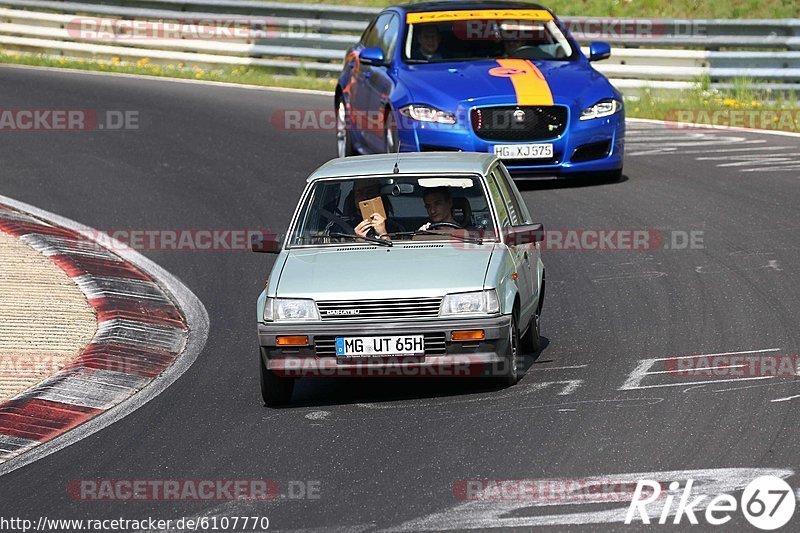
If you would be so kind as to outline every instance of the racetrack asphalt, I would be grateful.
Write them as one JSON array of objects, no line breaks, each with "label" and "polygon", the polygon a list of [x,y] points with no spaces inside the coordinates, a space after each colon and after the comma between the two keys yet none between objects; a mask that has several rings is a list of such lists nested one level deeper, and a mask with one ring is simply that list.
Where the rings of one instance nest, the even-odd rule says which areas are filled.
[{"label": "racetrack asphalt", "polygon": [[[630,123],[624,179],[616,183],[536,182],[520,187],[534,218],[553,230],[653,230],[669,241],[694,231],[694,248],[633,251],[544,250],[548,286],[542,325],[545,346],[520,383],[506,390],[486,390],[470,380],[444,382],[430,379],[312,380],[299,382],[290,408],[266,409],[259,398],[255,302],[271,266],[272,256],[243,252],[142,251],[181,280],[203,301],[211,320],[207,346],[187,372],[159,396],[115,424],[67,448],[0,478],[0,515],[32,518],[172,518],[204,516],[269,516],[271,530],[465,529],[464,516],[478,528],[545,525],[600,531],[625,528],[618,517],[625,504],[555,501],[529,508],[522,502],[503,507],[516,521],[497,515],[496,509],[470,507],[454,495],[454,485],[469,479],[615,479],[626,474],[671,472],[669,479],[717,477],[724,488],[738,474],[730,469],[780,470],[794,488],[800,488],[799,399],[800,385],[795,377],[758,380],[703,379],[641,373],[663,369],[646,361],[678,355],[747,352],[800,354],[800,286],[796,265],[800,259],[800,168],[796,163],[798,139],[754,133],[675,130],[652,124]],[[0,98],[5,109],[128,110],[138,112],[139,129],[123,131],[59,132],[3,132],[0,147],[0,193],[100,229],[274,229],[284,232],[309,172],[336,154],[333,131],[279,131],[272,118],[286,109],[330,109],[330,97],[2,67]],[[319,499],[283,498],[274,502],[144,501],[74,501],[67,492],[69,481],[84,479],[272,479],[285,491],[292,481],[319,482]],[[727,528],[745,531],[751,526],[738,514]]]}]

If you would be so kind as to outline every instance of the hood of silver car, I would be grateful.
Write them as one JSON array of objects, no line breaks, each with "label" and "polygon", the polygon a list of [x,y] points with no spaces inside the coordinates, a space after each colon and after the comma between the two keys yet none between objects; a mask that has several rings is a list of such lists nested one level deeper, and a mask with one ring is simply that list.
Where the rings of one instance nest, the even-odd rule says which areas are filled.
[{"label": "hood of silver car", "polygon": [[393,247],[358,245],[346,245],[324,248],[294,249],[288,251],[288,257],[280,275],[277,290],[277,297],[312,298],[316,300],[406,298],[430,296],[442,296],[447,293],[482,290],[488,265],[494,246],[493,242],[479,245],[448,242],[434,243],[421,243],[397,244]]}]

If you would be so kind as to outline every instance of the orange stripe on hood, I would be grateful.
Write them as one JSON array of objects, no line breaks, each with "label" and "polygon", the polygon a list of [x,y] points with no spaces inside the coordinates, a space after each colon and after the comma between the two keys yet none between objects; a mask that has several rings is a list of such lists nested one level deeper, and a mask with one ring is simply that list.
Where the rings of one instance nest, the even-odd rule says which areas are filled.
[{"label": "orange stripe on hood", "polygon": [[503,76],[510,78],[515,90],[518,105],[534,105],[549,106],[553,105],[553,99],[551,90],[544,76],[538,68],[529,61],[521,59],[498,59],[497,62],[502,68],[504,73]]}]

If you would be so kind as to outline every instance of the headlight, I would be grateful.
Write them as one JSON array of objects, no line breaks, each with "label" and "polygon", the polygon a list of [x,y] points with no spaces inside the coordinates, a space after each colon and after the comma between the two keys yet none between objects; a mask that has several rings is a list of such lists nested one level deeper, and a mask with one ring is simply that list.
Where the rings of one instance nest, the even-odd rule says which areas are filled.
[{"label": "headlight", "polygon": [[432,106],[412,104],[398,109],[402,115],[417,121],[426,122],[433,122],[443,124],[456,124],[456,118],[454,114],[446,112]]},{"label": "headlight", "polygon": [[442,301],[439,316],[451,316],[471,314],[493,314],[499,312],[499,304],[496,291],[493,289],[489,290],[451,294],[446,295]]},{"label": "headlight", "polygon": [[267,298],[265,306],[264,317],[264,321],[300,321],[321,320],[316,306],[313,300],[305,299]]},{"label": "headlight", "polygon": [[580,120],[588,120],[610,116],[622,109],[622,103],[616,100],[611,99],[602,101],[586,109],[581,112]]}]

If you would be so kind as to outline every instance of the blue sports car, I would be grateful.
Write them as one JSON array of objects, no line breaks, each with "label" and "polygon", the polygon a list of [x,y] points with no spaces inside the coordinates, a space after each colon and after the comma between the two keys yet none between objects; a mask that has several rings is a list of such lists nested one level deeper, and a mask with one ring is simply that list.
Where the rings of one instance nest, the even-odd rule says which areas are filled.
[{"label": "blue sports car", "polygon": [[610,57],[608,43],[592,42],[588,59],[562,23],[546,7],[523,2],[439,1],[386,8],[370,23],[357,44],[348,50],[335,95],[338,156],[390,152],[466,151],[495,153],[516,178],[540,175],[600,174],[608,178],[622,175],[625,123],[622,95],[589,63]]}]

